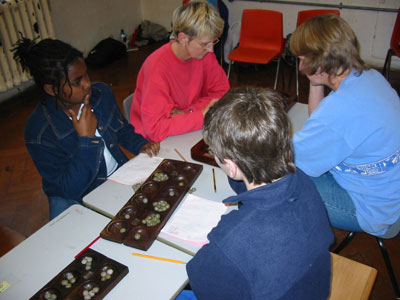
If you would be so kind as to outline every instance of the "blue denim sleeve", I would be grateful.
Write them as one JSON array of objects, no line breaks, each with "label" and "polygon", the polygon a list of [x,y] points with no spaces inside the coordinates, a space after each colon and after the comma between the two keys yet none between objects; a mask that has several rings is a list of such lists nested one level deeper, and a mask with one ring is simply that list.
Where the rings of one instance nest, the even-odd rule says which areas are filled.
[{"label": "blue denim sleeve", "polygon": [[104,144],[100,137],[78,137],[78,143],[71,145],[68,153],[55,141],[50,142],[50,140],[44,141],[40,143],[33,143],[27,142],[26,146],[42,178],[44,192],[49,196],[58,196],[70,199],[79,200],[82,198],[85,192],[96,178],[100,167],[101,157],[103,154]]},{"label": "blue denim sleeve", "polygon": [[118,113],[122,116],[123,124],[123,128],[118,132],[118,136],[119,144],[128,150],[132,153],[136,155],[139,154],[140,151],[143,146],[149,142],[149,141],[145,139],[142,135],[135,133],[134,128],[131,124],[127,122],[120,112]]}]

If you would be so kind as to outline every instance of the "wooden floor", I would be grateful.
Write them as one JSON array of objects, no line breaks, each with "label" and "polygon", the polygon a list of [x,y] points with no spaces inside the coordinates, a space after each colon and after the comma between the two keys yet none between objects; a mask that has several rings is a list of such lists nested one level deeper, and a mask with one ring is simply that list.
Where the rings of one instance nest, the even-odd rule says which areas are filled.
[{"label": "wooden floor", "polygon": [[[28,91],[5,102],[0,104],[0,130],[1,134],[0,151],[0,226],[4,226],[14,230],[26,236],[30,235],[48,222],[48,206],[47,199],[41,188],[41,179],[34,166],[24,145],[24,125],[30,113],[39,102],[42,94],[35,87]],[[98,68],[89,67],[89,75],[93,81],[103,81],[111,86],[115,94],[121,109],[123,99],[134,91],[137,74],[143,61],[160,44],[153,44],[134,52],[130,52],[123,58],[106,67]],[[348,247],[343,250],[341,254],[347,257],[371,266],[378,270],[378,274],[370,300],[388,300],[395,299],[392,289],[379,248],[374,238],[365,234],[358,234]],[[269,87],[273,86],[276,63],[272,63],[266,66],[244,66],[240,68],[233,68],[230,81],[233,87],[250,85],[254,86]],[[386,245],[390,254],[397,278],[400,280],[400,235],[395,238],[387,241]],[[294,71],[288,66],[284,66],[285,72],[285,87],[280,77],[278,89],[294,95]],[[300,101],[307,104],[307,97],[308,83],[306,77],[300,76]],[[392,72],[390,81],[399,94],[400,90],[400,72]],[[346,232],[335,230],[335,236],[339,241],[345,236]],[[287,87],[292,76],[290,88]]]}]

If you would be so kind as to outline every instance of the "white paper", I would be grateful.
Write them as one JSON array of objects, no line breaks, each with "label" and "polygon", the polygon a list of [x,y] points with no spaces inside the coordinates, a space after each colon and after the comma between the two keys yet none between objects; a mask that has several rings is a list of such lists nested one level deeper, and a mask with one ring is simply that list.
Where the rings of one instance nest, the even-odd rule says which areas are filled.
[{"label": "white paper", "polygon": [[176,213],[167,223],[162,230],[162,232],[171,236],[184,240],[198,244],[205,244],[208,242],[207,237],[208,233],[217,225],[221,217],[226,211],[226,206],[222,203],[212,201],[189,194],[188,196]]},{"label": "white paper", "polygon": [[135,185],[133,184],[144,182],[158,166],[162,162],[163,158],[159,157],[149,157],[146,153],[141,153],[135,157],[127,162],[111,175],[108,180],[114,181],[118,183],[129,185]]}]

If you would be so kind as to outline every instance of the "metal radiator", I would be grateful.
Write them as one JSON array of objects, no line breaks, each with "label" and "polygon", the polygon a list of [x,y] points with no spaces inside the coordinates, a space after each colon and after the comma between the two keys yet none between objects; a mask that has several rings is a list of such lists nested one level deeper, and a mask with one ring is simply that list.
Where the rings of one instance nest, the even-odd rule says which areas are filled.
[{"label": "metal radiator", "polygon": [[17,87],[28,81],[30,78],[26,72],[22,72],[21,68],[13,58],[13,52],[10,51],[21,36],[31,39],[37,38],[37,41],[47,38],[54,38],[54,32],[48,4],[48,0],[11,0],[6,2],[3,1],[0,5],[0,76],[0,93]]}]

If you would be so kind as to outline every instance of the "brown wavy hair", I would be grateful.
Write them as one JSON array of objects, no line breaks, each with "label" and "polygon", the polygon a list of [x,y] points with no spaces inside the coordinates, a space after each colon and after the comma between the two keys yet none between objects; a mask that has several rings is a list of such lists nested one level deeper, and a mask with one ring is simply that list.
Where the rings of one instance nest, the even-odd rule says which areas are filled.
[{"label": "brown wavy hair", "polygon": [[268,183],[283,176],[288,172],[294,172],[295,170],[293,150],[290,137],[290,123],[284,109],[283,101],[280,94],[272,90],[261,88],[237,88],[231,90],[226,94],[214,105],[207,112],[204,119],[203,136],[205,141],[222,164],[225,159],[230,159],[237,164],[249,182],[257,184]]},{"label": "brown wavy hair", "polygon": [[339,16],[332,14],[325,15],[317,16],[310,19],[299,26],[290,38],[290,50],[296,56],[304,56],[304,68],[303,72],[309,75],[313,75],[321,68],[320,70],[330,75],[340,75],[355,68],[360,75],[365,69],[370,69],[360,57],[360,46],[357,38],[349,24]]}]

